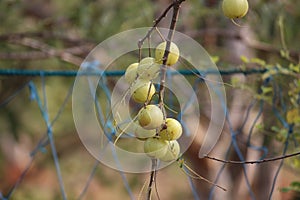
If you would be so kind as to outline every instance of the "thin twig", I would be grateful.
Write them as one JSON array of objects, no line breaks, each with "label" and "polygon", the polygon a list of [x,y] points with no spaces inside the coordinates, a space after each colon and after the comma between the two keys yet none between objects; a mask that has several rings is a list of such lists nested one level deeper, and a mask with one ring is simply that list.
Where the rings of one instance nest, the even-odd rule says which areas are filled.
[{"label": "thin twig", "polygon": [[183,163],[183,166],[188,170],[186,171],[183,169],[186,174],[190,177],[194,179],[202,180],[207,182],[208,183],[221,189],[224,191],[227,191],[226,188],[223,187],[205,178],[197,173],[185,163]]},{"label": "thin twig", "polygon": [[94,46],[95,45],[81,45],[83,46],[69,47],[71,48],[61,49],[57,49],[51,56],[49,53],[42,51],[36,51],[16,52],[0,52],[0,59],[5,60],[30,60],[43,59],[47,59],[53,57],[58,57],[64,53],[66,52],[67,53],[74,55],[85,55],[89,53],[90,51]]},{"label": "thin twig", "polygon": [[[174,33],[175,30],[178,17],[180,5],[184,0],[180,0],[176,1],[176,0],[174,1],[173,12],[172,20],[171,22],[167,39],[166,44],[166,48],[163,57],[163,61],[161,69],[161,76],[159,92],[159,104],[162,109],[164,109],[163,103],[164,101],[165,81],[166,79],[166,66],[167,60],[169,53],[171,43],[173,39]],[[164,119],[166,119],[166,115],[164,113]]]},{"label": "thin twig", "polygon": [[157,175],[156,177],[157,172],[155,169],[154,180],[155,192],[158,200],[160,200],[160,198],[157,185]]},{"label": "thin twig", "polygon": [[260,160],[250,161],[238,161],[224,160],[208,156],[209,155],[204,156],[204,158],[205,158],[220,162],[227,164],[257,164],[267,162],[275,161],[284,159],[300,155],[300,152],[295,152],[297,153],[294,153],[282,156],[278,156],[273,158],[269,158]]},{"label": "thin twig", "polygon": [[72,54],[67,52],[56,52],[58,51],[54,48],[41,41],[36,40],[31,38],[23,38],[20,40],[14,40],[10,42],[15,42],[13,43],[18,44],[32,48],[37,49],[51,56],[59,57],[61,60],[74,64],[78,66],[82,63],[83,59]]},{"label": "thin twig", "polygon": [[146,179],[140,191],[138,196],[138,200],[142,200],[142,194],[145,188],[148,181]]},{"label": "thin twig", "polygon": [[156,169],[157,163],[157,159],[152,159],[152,165],[151,169],[150,180],[149,182],[147,196],[147,200],[151,200],[152,188],[153,184],[155,180]]},{"label": "thin twig", "polygon": [[50,39],[62,41],[65,43],[70,43],[78,45],[87,44],[93,44],[97,42],[93,40],[88,39],[90,40],[80,38],[72,37],[65,34],[62,34],[58,32],[53,32],[45,31],[43,32],[23,32],[17,33],[1,34],[0,36],[0,40],[1,42],[6,41],[15,40],[19,40],[23,38],[33,38],[46,39]]},{"label": "thin twig", "polygon": [[[239,33],[235,33],[234,31],[226,29],[218,28],[210,28],[206,29],[203,29],[194,31],[190,31],[186,32],[186,34],[193,38],[196,37],[200,37],[204,35],[217,36],[227,38],[232,38],[238,40],[245,43],[248,47],[252,48],[269,53],[274,53],[280,55],[281,48],[279,48],[271,44],[246,37],[243,34]],[[289,55],[294,59],[299,59],[300,53],[299,51],[293,50],[289,50]]]},{"label": "thin twig", "polygon": [[163,12],[154,22],[153,26],[152,27],[147,33],[144,38],[143,38],[138,41],[138,45],[139,49],[141,48],[145,40],[150,37],[150,36],[153,31],[157,26],[162,19],[165,18],[170,9],[174,6],[174,2],[170,4]]}]

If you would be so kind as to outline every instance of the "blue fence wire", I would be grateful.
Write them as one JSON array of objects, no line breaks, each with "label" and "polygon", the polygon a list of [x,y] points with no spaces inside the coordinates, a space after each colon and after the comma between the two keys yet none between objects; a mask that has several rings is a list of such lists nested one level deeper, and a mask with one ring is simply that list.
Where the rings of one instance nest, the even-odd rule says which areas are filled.
[{"label": "blue fence wire", "polygon": [[29,87],[31,92],[31,98],[37,102],[43,118],[46,124],[47,128],[47,134],[50,145],[55,166],[58,179],[62,197],[65,200],[67,199],[64,186],[63,179],[61,173],[59,161],[57,154],[56,147],[53,136],[53,132],[48,112],[47,99],[45,87],[45,80],[43,75],[41,75],[42,81],[42,89],[44,102],[42,103],[35,86],[32,81],[29,83]]},{"label": "blue fence wire", "polygon": [[[291,135],[292,137],[293,131],[293,125],[288,123],[282,115],[281,113],[285,114],[286,112],[286,108],[285,103],[282,97],[281,90],[280,86],[278,85],[272,76],[270,76],[269,80],[273,87],[274,93],[272,100],[272,110],[277,119],[279,120],[282,125],[287,131],[287,135],[284,142],[284,147],[282,152],[282,156],[286,155],[288,148]],[[276,171],[275,175],[273,179],[271,190],[269,194],[269,198],[267,199],[271,200],[274,192],[276,181],[278,177],[280,171],[283,165],[284,161],[285,160],[281,160],[279,165]],[[280,112],[275,105],[277,100],[279,100],[281,105],[282,111]]]},{"label": "blue fence wire", "polygon": [[[227,101],[225,99],[221,99],[222,106],[225,114],[226,120],[231,137],[231,141],[230,145],[229,145],[226,153],[226,157],[228,156],[231,149],[232,148],[234,149],[240,161],[245,161],[245,159],[242,152],[241,151],[240,147],[238,146],[237,135],[238,135],[242,132],[238,130],[234,130],[230,119],[228,110],[229,110],[225,102]],[[248,191],[251,198],[251,199],[255,199],[255,196],[250,185],[248,176],[247,175],[247,166],[244,164],[242,165],[243,169],[243,173]],[[217,174],[217,179],[215,180],[216,184],[217,182],[220,177],[222,173],[225,168],[225,164],[223,164],[223,165]],[[212,186],[211,191],[210,189],[209,199],[212,199],[214,194],[215,186]],[[223,95],[219,94],[218,90],[215,90],[219,98],[222,98],[222,96]],[[210,83],[207,84],[211,85]]]},{"label": "blue fence wire", "polygon": [[[98,82],[98,87],[104,91],[107,102],[110,102],[110,91],[108,87],[106,78],[111,77],[115,77],[124,75],[124,70],[112,71],[100,71],[94,70],[90,72],[89,71],[79,72],[75,70],[61,70],[55,71],[51,70],[7,69],[0,69],[0,76],[23,76],[40,77],[42,81],[42,98],[40,97],[33,81],[29,81],[16,90],[13,94],[0,103],[0,108],[6,106],[11,100],[15,98],[27,87],[30,89],[30,99],[37,103],[46,127],[46,133],[40,140],[36,146],[30,154],[31,159],[16,182],[7,194],[0,193],[0,200],[7,200],[11,199],[15,190],[19,186],[29,170],[33,162],[36,155],[40,152],[45,152],[45,146],[50,145],[62,198],[63,200],[68,199],[65,190],[55,143],[53,133],[53,126],[63,111],[72,94],[72,87],[70,87],[65,99],[53,120],[49,120],[49,114],[47,106],[47,98],[45,86],[45,78],[50,76],[55,77],[96,76],[102,75],[102,79]],[[250,128],[247,140],[247,147],[263,152],[262,160],[266,155],[269,150],[263,146],[255,146],[251,144],[251,140],[254,127],[257,125],[258,120],[262,114],[264,107],[264,100],[253,100],[248,107],[244,121],[240,130],[233,130],[228,114],[228,110],[227,105],[223,105],[226,116],[226,121],[229,127],[231,138],[231,144],[228,146],[225,159],[228,159],[230,153],[233,148],[241,161],[246,161],[237,143],[237,137],[248,119],[250,111],[258,104],[258,112]],[[273,87],[274,94],[273,99],[272,110],[277,119],[288,132],[284,145],[282,155],[286,155],[290,137],[293,137],[293,125],[287,123],[282,114],[286,112],[286,106],[283,98],[281,89],[276,83],[272,76],[271,76],[264,81],[263,85],[268,85]],[[168,79],[180,72],[182,75],[189,76],[208,74],[219,74],[223,75],[242,74],[246,75],[257,74],[264,74],[268,69],[227,69],[218,71],[211,70],[203,71],[180,70],[177,72],[167,74]],[[111,139],[114,133],[113,123],[106,119],[109,117],[104,113],[109,113],[106,109],[105,112],[97,102],[95,96],[95,105],[100,122],[108,122],[101,124],[105,131],[107,136]],[[96,161],[92,169],[89,177],[77,199],[82,199],[87,192],[92,179],[100,162]],[[248,191],[251,199],[256,199],[254,192],[253,192],[247,176],[247,167],[243,164],[243,171]],[[281,160],[273,179],[271,191],[269,193],[269,199],[271,199],[273,194],[277,178],[283,164],[284,160]],[[120,172],[123,183],[131,199],[135,199],[127,179],[124,173]],[[188,180],[195,200],[200,199],[198,195],[192,179],[188,176]],[[215,179],[215,183],[217,183],[225,169],[225,163],[220,168]],[[215,187],[212,185],[208,199],[213,199]],[[195,89],[203,79],[197,78],[193,87]],[[275,105],[279,100],[282,110],[279,110]],[[90,63],[87,67],[97,67],[97,63]],[[114,160],[118,162],[117,155]],[[180,112],[177,117],[180,119]],[[184,123],[182,128],[185,128]]]},{"label": "blue fence wire", "polygon": [[[114,134],[115,134],[113,126],[111,120],[109,120],[107,114],[110,113],[110,107],[110,102],[111,96],[109,88],[107,86],[106,78],[103,71],[100,73],[102,74],[101,78],[98,83],[99,88],[103,91],[106,97],[106,101],[109,105],[109,106],[106,106],[107,110],[105,112],[101,107],[99,102],[97,99],[96,94],[93,96],[98,116],[100,120],[101,126],[102,126],[106,136],[108,137],[111,142],[111,143],[108,144],[111,150],[114,157],[115,162],[116,162],[119,169],[123,169],[119,161],[114,147],[112,143],[113,143],[112,139]],[[119,170],[123,183],[131,199],[132,200],[134,200],[134,196],[132,192],[127,179],[124,172],[121,170]],[[96,62],[85,62],[85,68],[89,68],[93,70],[97,69],[100,63]],[[93,95],[93,91],[97,88],[93,88],[93,84],[92,84],[90,79],[88,77],[89,86],[91,94]]]},{"label": "blue fence wire", "polygon": [[[106,77],[115,76],[120,76],[124,75],[125,71],[123,70],[106,71],[98,70],[78,72],[78,70],[42,70],[20,69],[0,69],[0,76],[60,76],[64,77],[85,76],[98,76],[104,74],[102,75]],[[237,68],[238,69],[235,68],[231,69],[227,69],[216,71],[218,70],[207,70],[203,71],[195,70],[178,70],[178,72],[171,72],[170,75],[179,73],[186,76],[193,75],[214,74],[228,75],[237,74],[251,75],[252,74],[260,74],[264,73],[268,70],[264,68],[258,69],[254,69],[256,68],[246,70]]]},{"label": "blue fence wire", "polygon": [[[47,103],[46,98],[45,83],[43,79],[45,77],[41,77],[42,79],[43,87],[44,105],[43,105],[34,83],[31,81],[25,84],[19,89],[18,89],[16,93],[7,98],[11,100],[17,96],[24,88],[28,87],[30,91],[30,99],[36,101],[40,110],[47,127],[47,134],[42,137],[35,148],[34,149],[30,154],[31,159],[16,182],[12,187],[8,194],[4,196],[2,195],[1,199],[6,200],[7,198],[7,200],[11,198],[15,190],[19,185],[26,175],[32,165],[34,159],[38,152],[45,152],[45,146],[49,144],[49,140],[50,142],[52,139],[52,143],[51,148],[53,157],[57,172],[57,175],[59,182],[63,199],[66,199],[66,196],[63,184],[63,182],[60,170],[59,163],[55,146],[53,139],[52,128],[52,126],[62,112],[65,106],[67,101],[70,97],[71,94],[70,89],[65,100],[61,106],[58,112],[54,118],[52,122],[50,122],[46,105]],[[10,103],[5,100],[6,104],[1,104],[1,106],[5,105],[8,103]]]}]

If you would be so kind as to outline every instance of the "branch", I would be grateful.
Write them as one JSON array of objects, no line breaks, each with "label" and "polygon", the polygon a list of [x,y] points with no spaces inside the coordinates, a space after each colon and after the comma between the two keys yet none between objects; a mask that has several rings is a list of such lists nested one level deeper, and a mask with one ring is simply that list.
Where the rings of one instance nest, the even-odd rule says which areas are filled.
[{"label": "branch", "polygon": [[43,59],[47,59],[53,57],[59,57],[65,52],[74,55],[84,55],[88,53],[93,47],[93,45],[81,45],[83,46],[79,46],[63,49],[59,49],[55,51],[52,55],[46,52],[42,51],[36,51],[16,52],[0,52],[0,59],[7,60],[30,60]]},{"label": "branch", "polygon": [[[172,19],[169,30],[168,37],[166,43],[166,47],[163,58],[163,63],[161,69],[161,76],[159,94],[159,103],[161,108],[164,109],[163,102],[164,104],[164,97],[163,99],[165,88],[166,70],[166,64],[169,53],[171,43],[173,39],[174,32],[175,30],[179,12],[180,6],[180,4],[185,0],[175,0],[174,3],[173,10],[173,14]],[[164,118],[166,118],[166,116],[164,113]]]},{"label": "branch", "polygon": [[46,32],[26,32],[14,33],[4,34],[0,35],[0,41],[7,41],[20,40],[23,38],[28,38],[26,37],[33,38],[52,39],[57,39],[66,43],[70,43],[78,45],[87,44],[94,44],[96,41],[72,37],[67,35],[54,32],[44,31]]},{"label": "branch", "polygon": [[216,161],[221,162],[227,164],[257,164],[267,162],[275,161],[284,159],[300,155],[300,152],[295,152],[297,153],[294,153],[286,155],[276,157],[253,161],[230,161],[229,159],[229,161],[216,158],[208,156],[209,155],[204,156],[204,158],[205,158]]},{"label": "branch", "polygon": [[154,22],[153,26],[152,27],[147,33],[144,38],[143,38],[138,41],[138,45],[139,49],[141,48],[145,40],[150,37],[150,36],[153,31],[157,26],[162,19],[165,18],[170,9],[174,6],[174,2],[170,4],[163,12]]},{"label": "branch", "polygon": [[[170,49],[170,45],[173,38],[178,17],[180,7],[181,3],[186,0],[173,0],[173,3],[169,5],[162,15],[158,18],[153,26],[148,32],[146,36],[138,42],[139,48],[140,49],[145,39],[150,37],[151,32],[152,32],[157,25],[164,17],[169,10],[173,7],[173,12],[172,21],[171,21],[167,40],[166,47],[163,58],[163,62],[161,68],[161,76],[159,94],[159,103],[160,107],[164,112],[164,108],[163,104],[164,102],[163,98],[165,89],[166,69],[166,64],[168,56]],[[152,169],[150,177],[150,180],[148,188],[148,193],[147,200],[150,200],[151,198],[152,185],[154,181],[157,162],[157,161],[153,159],[152,162]],[[164,121],[166,118],[165,111],[164,114]]]},{"label": "branch", "polygon": [[155,180],[156,169],[157,163],[157,159],[152,159],[152,166],[151,170],[150,179],[148,187],[147,198],[147,200],[151,200],[152,189],[153,183]]},{"label": "branch", "polygon": [[[234,31],[226,29],[218,28],[210,28],[206,29],[198,30],[194,31],[190,31],[186,32],[186,34],[192,37],[199,37],[207,34],[209,35],[218,36],[226,38],[233,38],[239,40],[243,42],[248,46],[257,50],[262,51],[269,53],[275,53],[279,55],[280,55],[280,52],[282,49],[275,46],[271,44],[264,42],[263,42],[245,37],[244,36],[243,34],[239,33],[235,33]],[[289,52],[290,56],[294,59],[299,59],[300,55],[300,52],[295,50],[289,50]]]},{"label": "branch", "polygon": [[24,38],[20,40],[13,40],[14,43],[17,44],[33,48],[33,49],[37,49],[43,52],[49,56],[58,57],[62,60],[73,64],[78,66],[82,63],[83,59],[72,54],[64,51],[58,51],[52,47],[48,45],[47,44],[37,40],[29,38]]}]

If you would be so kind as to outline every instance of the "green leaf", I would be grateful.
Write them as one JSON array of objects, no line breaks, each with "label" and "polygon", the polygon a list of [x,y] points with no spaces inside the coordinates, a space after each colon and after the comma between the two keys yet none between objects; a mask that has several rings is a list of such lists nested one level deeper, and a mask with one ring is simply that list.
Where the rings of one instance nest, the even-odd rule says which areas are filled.
[{"label": "green leaf", "polygon": [[272,131],[276,132],[280,132],[280,129],[277,127],[276,126],[272,126],[271,129]]},{"label": "green leaf", "polygon": [[262,89],[262,93],[265,94],[269,93],[273,91],[273,88],[271,87],[266,87],[262,86],[261,89]]},{"label": "green leaf", "polygon": [[259,65],[264,66],[266,65],[266,62],[264,60],[257,58],[251,58],[251,62]]},{"label": "green leaf", "polygon": [[300,167],[300,159],[298,158],[294,158],[292,161],[292,166],[295,168],[299,169]]},{"label": "green leaf", "polygon": [[264,124],[262,123],[258,123],[260,124],[256,124],[255,128],[258,130],[263,130],[264,128]]},{"label": "green leaf", "polygon": [[248,58],[244,56],[240,56],[241,61],[245,63],[249,63],[249,59]]},{"label": "green leaf", "polygon": [[300,64],[295,65],[292,63],[290,63],[289,68],[290,70],[295,72],[298,73],[300,72]]},{"label": "green leaf", "polygon": [[219,56],[211,56],[212,61],[216,64],[219,60]]},{"label": "green leaf", "polygon": [[291,183],[290,186],[298,190],[300,190],[300,182],[296,181],[295,181]]},{"label": "green leaf", "polygon": [[273,75],[277,74],[278,72],[276,69],[272,68],[270,69],[262,75],[262,79],[264,80],[268,78]]},{"label": "green leaf", "polygon": [[289,68],[285,68],[283,67],[279,64],[276,65],[278,70],[279,70],[280,73],[288,75],[292,73],[291,72]]},{"label": "green leaf", "polygon": [[284,193],[291,191],[292,189],[288,187],[284,188],[281,188],[280,191]]},{"label": "green leaf", "polygon": [[286,192],[293,191],[300,192],[300,182],[296,181],[292,182],[291,182],[289,187],[281,188],[280,191],[282,192]]},{"label": "green leaf", "polygon": [[280,50],[280,53],[281,57],[285,57],[286,53],[286,51],[284,50]]},{"label": "green leaf", "polygon": [[237,77],[231,77],[231,86],[232,84],[235,88],[236,87],[240,85],[240,79]]}]

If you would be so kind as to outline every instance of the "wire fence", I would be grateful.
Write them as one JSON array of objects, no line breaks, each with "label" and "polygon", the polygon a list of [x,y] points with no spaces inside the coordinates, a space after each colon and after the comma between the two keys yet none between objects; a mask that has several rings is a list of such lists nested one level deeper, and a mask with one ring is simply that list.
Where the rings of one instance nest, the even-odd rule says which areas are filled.
[{"label": "wire fence", "polygon": [[[118,77],[123,75],[124,71],[98,71],[79,73],[75,70],[33,70],[11,69],[0,69],[0,77],[14,76],[33,77],[39,78],[41,82],[41,95],[37,90],[35,82],[36,79],[32,79],[21,86],[8,97],[0,103],[0,109],[2,109],[20,94],[23,90],[30,89],[29,98],[36,103],[40,112],[44,122],[45,132],[28,156],[30,157],[30,160],[17,180],[5,194],[1,193],[0,187],[0,200],[6,200],[13,199],[15,192],[22,183],[35,160],[39,152],[45,152],[46,147],[50,147],[53,160],[53,164],[55,168],[60,190],[61,198],[65,200],[67,197],[64,180],[60,168],[60,160],[58,156],[53,128],[65,109],[67,103],[70,99],[72,95],[72,85],[68,90],[61,105],[53,119],[50,119],[49,114],[46,86],[46,77],[64,77],[87,76],[97,76],[101,75],[103,77],[99,83],[99,87],[107,93],[106,97],[108,101],[110,97],[110,90],[107,86],[107,79],[114,77]],[[256,75],[269,74],[262,82],[260,87],[268,87],[272,88],[273,94],[271,101],[271,113],[287,132],[280,155],[285,156],[288,152],[288,147],[292,142],[296,148],[298,145],[295,135],[294,124],[287,121],[285,116],[287,112],[285,99],[283,97],[283,88],[273,77],[277,75],[273,73],[268,73],[268,69],[263,68],[255,69],[247,69],[233,68],[231,69],[225,69],[218,72],[223,76],[238,74],[249,75]],[[250,131],[245,135],[247,136],[246,143],[247,147],[255,151],[262,152],[261,160],[267,157],[269,150],[267,146],[263,145],[258,146],[252,143],[254,135],[254,130],[258,124],[259,118],[263,115],[265,107],[269,103],[266,99],[253,97],[248,106],[241,126],[236,131],[233,127],[229,114],[229,109],[225,103],[226,121],[230,133],[231,141],[227,148],[224,160],[228,160],[233,148],[240,161],[246,161],[245,154],[238,144],[238,137],[243,134],[243,129],[250,117],[250,112],[255,109],[258,109],[250,127]],[[197,83],[206,81],[202,78],[206,74],[213,74],[217,71],[202,71],[178,70],[182,75],[189,76],[202,75],[194,79],[193,89],[196,90],[199,85]],[[90,175],[77,199],[83,199],[88,191],[89,186],[95,175],[96,170],[100,162],[96,160],[94,166],[90,172]],[[271,187],[270,191],[266,191],[268,194],[268,199],[272,199],[276,183],[284,162],[283,158],[277,167],[276,172],[272,179]],[[244,180],[246,184],[248,193],[252,199],[256,199],[256,195],[252,188],[247,171],[247,165],[243,164],[243,168]],[[120,171],[124,186],[130,199],[135,199],[129,183],[124,173]],[[195,199],[200,199],[194,182],[191,177],[188,177],[191,191]],[[214,182],[217,183],[225,171],[225,162],[217,172]],[[112,122],[103,124],[110,134],[115,134],[114,129],[110,126],[114,123]],[[216,187],[211,185],[209,195],[209,199],[213,199]],[[101,116],[105,111],[101,110],[101,107],[96,105],[98,110],[97,113]],[[264,92],[259,90],[258,95]]]}]

